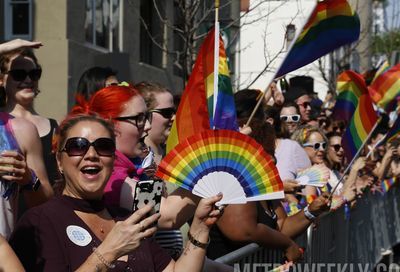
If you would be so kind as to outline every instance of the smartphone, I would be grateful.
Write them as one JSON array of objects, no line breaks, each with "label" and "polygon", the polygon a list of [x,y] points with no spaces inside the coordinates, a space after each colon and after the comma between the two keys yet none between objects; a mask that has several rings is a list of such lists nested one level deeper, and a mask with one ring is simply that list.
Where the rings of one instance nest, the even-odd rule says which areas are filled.
[{"label": "smartphone", "polygon": [[135,196],[133,202],[132,211],[135,211],[139,209],[148,204],[152,204],[153,208],[149,215],[149,216],[160,211],[161,198],[162,198],[164,183],[162,180],[157,179],[153,180],[138,181],[135,190]]},{"label": "smartphone", "polygon": [[120,197],[120,207],[124,208],[133,212],[134,212],[149,203],[153,205],[153,209],[149,215],[156,213],[160,211],[160,205],[163,192],[164,182],[161,180],[152,180],[138,181],[134,179],[127,177],[124,181],[122,185]]}]

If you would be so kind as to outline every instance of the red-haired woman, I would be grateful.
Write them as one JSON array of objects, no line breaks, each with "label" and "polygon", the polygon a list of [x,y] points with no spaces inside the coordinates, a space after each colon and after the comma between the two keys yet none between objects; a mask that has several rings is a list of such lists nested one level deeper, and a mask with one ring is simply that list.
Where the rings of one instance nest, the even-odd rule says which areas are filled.
[{"label": "red-haired woman", "polygon": [[[151,115],[148,111],[144,100],[137,90],[129,86],[110,86],[97,91],[87,102],[82,98],[77,99],[77,105],[72,109],[72,113],[96,113],[106,119],[112,120],[115,126],[116,142],[116,156],[113,173],[106,186],[105,191],[105,199],[108,206],[120,206],[121,201],[120,196],[122,186],[127,178],[137,178],[138,175],[137,170],[132,160],[142,155],[142,151],[140,143],[146,135],[150,127]],[[181,227],[193,213],[200,199],[186,190],[178,188],[177,190],[161,201],[161,217],[158,223],[159,227],[168,229]]]}]

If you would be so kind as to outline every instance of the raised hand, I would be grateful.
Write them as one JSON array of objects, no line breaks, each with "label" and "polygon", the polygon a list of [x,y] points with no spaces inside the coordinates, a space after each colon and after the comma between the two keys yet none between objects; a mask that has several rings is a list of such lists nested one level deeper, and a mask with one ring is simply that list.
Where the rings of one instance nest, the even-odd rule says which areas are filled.
[{"label": "raised hand", "polygon": [[17,151],[12,150],[2,151],[0,158],[0,175],[3,180],[16,182],[22,185],[26,184],[30,182],[32,178],[31,172],[27,166],[24,156]]},{"label": "raised hand", "polygon": [[32,48],[38,48],[44,45],[41,42],[37,41],[29,41],[21,39],[15,39],[8,42],[0,44],[0,54],[4,54],[14,50],[25,48],[27,47]]},{"label": "raised hand", "polygon": [[124,221],[117,222],[105,239],[97,249],[102,255],[107,256],[107,259],[111,261],[115,260],[129,253],[138,247],[143,239],[150,237],[155,233],[157,229],[155,226],[157,221],[160,217],[160,213],[153,214],[152,216],[146,217],[146,216],[153,208],[151,205],[146,205],[134,213]]},{"label": "raised hand", "polygon": [[314,200],[312,202],[309,206],[309,210],[313,215],[317,216],[321,214],[325,211],[329,211],[330,207],[329,206],[330,201],[329,198],[329,194],[325,192]]}]

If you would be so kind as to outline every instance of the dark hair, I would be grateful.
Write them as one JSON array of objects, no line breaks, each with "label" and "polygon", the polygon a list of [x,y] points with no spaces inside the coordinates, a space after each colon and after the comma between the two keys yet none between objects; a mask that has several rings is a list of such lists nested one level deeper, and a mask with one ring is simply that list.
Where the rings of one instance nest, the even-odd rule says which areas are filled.
[{"label": "dark hair", "polygon": [[[271,125],[263,120],[257,119],[258,118],[253,118],[249,125],[252,130],[251,134],[249,136],[256,140],[264,149],[267,153],[273,157],[274,157],[275,149],[275,145],[276,135],[272,125]],[[247,118],[240,118],[242,119],[238,119],[238,123],[241,127],[243,125],[247,122]]]},{"label": "dark hair", "polygon": [[283,107],[284,108],[293,107],[296,109],[297,114],[300,114],[300,110],[298,105],[293,101],[285,101],[281,107],[281,111]]},{"label": "dark hair", "polygon": [[72,114],[67,116],[61,123],[57,130],[55,138],[53,144],[53,150],[56,152],[60,152],[65,142],[68,131],[73,127],[80,122],[85,121],[97,122],[103,126],[109,133],[113,141],[115,141],[115,136],[113,123],[102,118],[98,115],[93,113],[94,114]]},{"label": "dark hair", "polygon": [[22,48],[24,49],[19,49],[11,51],[7,53],[3,54],[0,55],[0,70],[1,74],[3,74],[7,72],[7,65],[11,62],[11,58],[16,55],[27,57],[32,59],[37,68],[41,69],[41,67],[32,49],[30,48]]},{"label": "dark hair", "polygon": [[[249,118],[256,105],[258,101],[258,99],[262,99],[261,94],[262,96],[262,92],[260,90],[252,89],[244,89],[239,91],[234,94],[234,98],[236,107],[237,117],[238,119],[243,118]],[[256,118],[265,122],[265,117],[264,110],[265,104],[262,102],[261,106],[258,108],[254,116],[254,118]]]},{"label": "dark hair", "polygon": [[105,87],[105,83],[108,77],[117,75],[117,71],[115,71],[109,67],[96,67],[98,66],[87,69],[81,76],[79,80],[76,92],[81,95],[86,99],[90,98],[92,94]]}]

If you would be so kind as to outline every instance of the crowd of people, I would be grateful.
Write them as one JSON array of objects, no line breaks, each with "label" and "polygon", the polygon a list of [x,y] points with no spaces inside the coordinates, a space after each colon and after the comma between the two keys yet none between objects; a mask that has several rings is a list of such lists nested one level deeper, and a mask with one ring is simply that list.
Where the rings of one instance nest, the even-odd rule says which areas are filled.
[{"label": "crowd of people", "polygon": [[[157,166],[165,155],[165,144],[174,121],[177,106],[172,92],[158,83],[145,81],[133,84],[119,83],[116,71],[106,67],[91,67],[82,74],[76,89],[76,104],[59,125],[55,120],[40,116],[33,107],[42,71],[33,49],[41,46],[41,42],[30,42],[18,39],[0,45],[0,91],[2,95],[0,118],[2,146],[0,161],[0,271],[233,271],[232,267],[212,261],[245,245],[254,242],[264,247],[281,250],[288,261],[301,261],[303,249],[293,240],[306,231],[320,215],[337,209],[344,205],[350,209],[367,189],[378,190],[382,179],[400,176],[399,139],[385,145],[376,145],[385,134],[390,123],[384,118],[367,146],[348,173],[344,173],[346,162],[341,142],[346,125],[342,120],[333,120],[332,113],[335,103],[334,93],[330,91],[324,101],[320,101],[305,89],[288,90],[284,95],[273,83],[270,98],[258,108],[250,124],[245,125],[262,94],[258,90],[248,89],[237,91],[234,95],[240,131],[255,139],[274,159],[284,186],[285,198],[281,200],[252,202],[217,208],[214,204],[223,198],[221,194],[205,199],[201,199],[185,189],[164,185],[159,213],[151,213],[154,207],[147,205],[135,211],[124,209],[132,196],[124,192],[126,184],[155,178]],[[298,172],[314,165],[324,165],[329,171],[329,178],[325,187],[303,186],[296,180]],[[190,226],[185,234],[180,229],[187,222]],[[149,155],[153,158],[150,164],[143,166]]]}]

